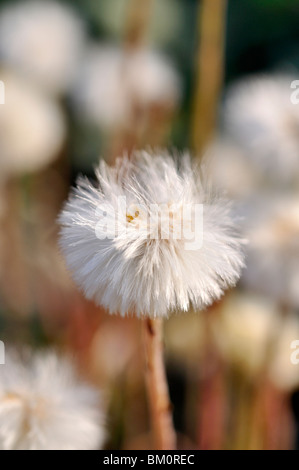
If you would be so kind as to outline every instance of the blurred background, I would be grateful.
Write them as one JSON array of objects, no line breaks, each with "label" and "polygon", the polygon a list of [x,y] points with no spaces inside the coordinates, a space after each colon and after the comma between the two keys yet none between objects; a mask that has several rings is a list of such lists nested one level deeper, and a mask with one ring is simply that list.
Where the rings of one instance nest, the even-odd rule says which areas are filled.
[{"label": "blurred background", "polygon": [[57,246],[57,216],[78,174],[83,173],[91,178],[99,157],[111,162],[125,151],[147,146],[191,149],[195,158],[202,160],[217,191],[222,191],[233,201],[240,228],[248,240],[247,265],[238,286],[207,311],[174,316],[165,323],[165,352],[170,390],[180,449],[293,449],[299,447],[299,365],[291,362],[291,343],[299,338],[299,106],[293,80],[299,80],[299,3],[295,0],[140,0],[6,1],[0,0],[0,79],[5,85],[5,104],[0,104],[0,338],[6,345],[40,347],[52,346],[73,353],[83,374],[103,390],[107,415],[108,449],[150,449],[149,421],[144,385],[142,347],[139,322],[133,318],[123,319],[112,317],[83,298],[72,282]]}]

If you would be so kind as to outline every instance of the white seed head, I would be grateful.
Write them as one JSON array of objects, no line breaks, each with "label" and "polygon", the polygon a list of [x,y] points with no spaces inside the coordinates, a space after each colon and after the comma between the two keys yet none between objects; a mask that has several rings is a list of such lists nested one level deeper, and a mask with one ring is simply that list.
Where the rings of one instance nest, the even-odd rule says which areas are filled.
[{"label": "white seed head", "polygon": [[26,360],[21,360],[11,353],[6,355],[6,363],[0,367],[0,449],[5,450],[89,450],[101,448],[104,438],[104,429],[102,413],[99,408],[99,401],[98,392],[90,386],[79,381],[76,375],[71,362],[52,353],[26,357]]},{"label": "white seed head", "polygon": [[255,295],[241,294],[235,294],[225,299],[220,312],[212,318],[212,330],[215,343],[224,359],[232,366],[247,377],[252,379],[262,372],[268,362],[269,351],[279,327],[279,313],[277,308],[275,302],[266,299]]},{"label": "white seed head", "polygon": [[248,215],[246,223],[246,231],[249,241],[247,257],[247,267],[242,277],[242,281],[247,288],[254,290],[275,299],[279,302],[295,309],[299,308],[299,294],[298,290],[299,274],[298,262],[299,254],[299,194],[273,194],[269,193],[267,197],[262,195],[251,203],[251,214]]},{"label": "white seed head", "polygon": [[[76,189],[71,195],[59,219],[62,226],[60,244],[68,266],[76,282],[84,291],[86,297],[105,307],[112,313],[146,315],[165,317],[173,310],[187,311],[192,305],[196,309],[201,309],[220,297],[226,288],[235,284],[239,277],[243,261],[241,250],[242,242],[236,234],[235,227],[230,215],[229,206],[224,202],[211,197],[204,187],[198,171],[193,167],[187,154],[182,157],[179,164],[166,152],[155,155],[143,151],[135,153],[131,160],[127,158],[119,159],[113,169],[101,161],[96,173],[99,187],[92,186],[88,180],[80,178]],[[203,207],[202,225],[198,225],[193,221],[194,212],[186,215],[185,207]],[[189,232],[201,242],[190,246]],[[126,205],[119,204],[120,198],[125,198]]]},{"label": "white seed head", "polygon": [[70,8],[57,2],[49,0],[44,1],[26,0],[3,8],[0,15],[0,55],[3,61],[37,82],[40,86],[44,87],[51,92],[58,93],[64,92],[73,80],[81,56],[84,40],[84,30],[80,20]]},{"label": "white seed head", "polygon": [[136,111],[143,112],[156,105],[174,110],[180,97],[180,81],[175,70],[168,60],[155,51],[147,50],[140,50],[132,52],[126,51],[111,45],[95,45],[86,50],[72,94],[74,103],[81,117],[88,121],[105,129],[109,129],[114,126],[127,126]]},{"label": "white seed head", "polygon": [[215,186],[227,194],[234,200],[241,200],[251,195],[255,192],[260,182],[257,172],[251,162],[247,157],[244,151],[229,138],[217,137],[210,145],[204,158],[208,173]]},{"label": "white seed head", "polygon": [[5,84],[5,104],[0,106],[0,171],[2,176],[40,170],[54,160],[62,146],[65,137],[66,129],[64,117],[60,108],[53,100],[39,91],[29,83],[10,71],[6,70],[0,75]]},{"label": "white seed head", "polygon": [[299,141],[298,135],[299,123],[299,107],[291,102],[292,88],[291,90],[292,77],[285,75],[265,75],[244,79],[231,87],[227,94],[224,109],[224,117],[226,128],[229,133],[247,154],[248,158],[254,163],[258,171],[263,174],[264,178],[282,184],[298,181],[299,177],[299,155],[298,151]]}]

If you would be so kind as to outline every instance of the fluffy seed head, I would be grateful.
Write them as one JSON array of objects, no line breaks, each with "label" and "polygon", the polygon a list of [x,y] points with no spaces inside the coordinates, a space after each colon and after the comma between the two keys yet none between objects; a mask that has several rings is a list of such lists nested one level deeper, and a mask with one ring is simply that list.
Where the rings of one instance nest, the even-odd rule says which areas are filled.
[{"label": "fluffy seed head", "polygon": [[[221,296],[225,288],[235,284],[239,277],[243,261],[241,250],[242,242],[236,234],[227,204],[212,197],[204,188],[199,172],[192,166],[189,156],[185,155],[178,162],[165,152],[155,155],[142,151],[134,154],[131,160],[127,158],[119,159],[112,168],[101,162],[96,172],[98,183],[96,188],[86,179],[80,178],[76,189],[71,195],[59,219],[62,226],[60,244],[68,266],[76,282],[84,290],[86,297],[104,306],[112,313],[147,315],[164,317],[174,310],[186,311],[192,306],[197,309],[202,309]],[[202,207],[202,217],[197,219],[197,207]],[[190,245],[190,233],[196,242]],[[125,198],[125,204],[119,203]],[[192,207],[190,211],[184,209]]]},{"label": "fluffy seed head", "polygon": [[40,91],[31,84],[14,73],[6,69],[2,71],[1,78],[5,84],[5,105],[0,105],[0,172],[2,177],[40,170],[52,162],[57,156],[63,144],[66,132],[66,126],[64,116],[56,102]]},{"label": "fluffy seed head", "polygon": [[0,450],[87,450],[97,449],[102,445],[104,437],[103,424],[103,418],[98,406],[98,392],[91,387],[78,381],[72,365],[68,360],[57,357],[54,353],[48,353],[43,355],[31,356],[26,361],[21,361],[12,354],[6,354],[6,363],[0,367]]},{"label": "fluffy seed head", "polygon": [[293,104],[291,100],[292,93],[291,84],[293,80],[291,76],[283,75],[267,75],[244,79],[230,88],[225,102],[224,111],[225,126],[228,132],[247,154],[250,161],[255,165],[256,169],[268,179],[280,184],[298,183],[299,174],[298,170],[299,166],[298,148],[299,142],[298,136],[299,118],[298,105]]},{"label": "fluffy seed head", "polygon": [[153,107],[158,106],[171,110],[175,110],[181,95],[180,80],[176,71],[168,59],[154,51],[145,49],[132,52],[125,52],[114,46],[104,44],[90,47],[87,51],[81,65],[72,95],[72,99],[80,114],[86,120],[107,130],[116,126],[127,127],[137,112],[139,116]]},{"label": "fluffy seed head", "polygon": [[51,92],[60,93],[65,92],[72,81],[80,59],[84,42],[84,27],[73,11],[61,2],[49,0],[44,1],[26,0],[22,2],[12,2],[2,9],[0,15],[0,56],[3,62],[9,65]]},{"label": "fluffy seed head", "polygon": [[242,279],[245,287],[268,296],[283,304],[295,309],[299,308],[299,294],[298,290],[299,274],[298,262],[299,256],[299,193],[285,194],[269,193],[268,197],[261,195],[251,203],[248,211],[246,232],[250,241],[247,256],[247,268]]}]

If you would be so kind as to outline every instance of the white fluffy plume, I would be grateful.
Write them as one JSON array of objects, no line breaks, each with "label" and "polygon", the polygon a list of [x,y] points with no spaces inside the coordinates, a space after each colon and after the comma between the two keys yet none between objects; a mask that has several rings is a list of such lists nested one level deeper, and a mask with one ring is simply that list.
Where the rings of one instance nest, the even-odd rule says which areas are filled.
[{"label": "white fluffy plume", "polygon": [[[241,251],[242,242],[236,234],[228,205],[211,197],[204,188],[198,171],[193,167],[187,154],[177,161],[166,153],[155,155],[142,151],[134,154],[131,160],[125,158],[117,160],[115,167],[109,167],[102,161],[97,170],[98,188],[83,178],[79,178],[77,188],[71,195],[60,217],[62,227],[60,244],[68,267],[78,285],[84,290],[86,297],[105,307],[112,313],[144,315],[165,317],[174,310],[186,311],[192,306],[197,309],[203,308],[222,295],[223,290],[238,280],[243,262]],[[184,207],[203,203],[203,225],[202,246],[191,250],[187,247],[184,226],[193,224],[189,217],[182,216]],[[169,221],[169,237],[165,239],[162,227],[163,218]],[[119,197],[126,197],[126,207],[119,207]],[[183,225],[181,239],[173,235]],[[153,209],[154,203],[162,208],[158,215]],[[116,220],[116,235],[113,234]]]},{"label": "white fluffy plume", "polygon": [[1,78],[5,84],[6,102],[4,106],[0,106],[0,176],[7,176],[41,170],[52,162],[57,156],[64,142],[66,131],[66,125],[65,118],[61,109],[56,102],[40,91],[29,82],[7,69],[1,69]]},{"label": "white fluffy plume", "polygon": [[65,2],[60,2],[49,0],[40,1],[36,0],[24,0],[20,2],[10,2],[0,10],[0,55],[2,62],[10,66],[35,82],[41,87],[58,94],[65,92],[68,87],[72,82],[81,58],[85,37],[84,25],[72,9],[67,6]]},{"label": "white fluffy plume", "polygon": [[129,52],[108,44],[100,45],[91,45],[86,51],[73,88],[72,99],[81,117],[86,120],[107,130],[119,126],[128,126],[137,110],[139,115],[152,107],[158,106],[174,111],[180,99],[181,91],[180,79],[174,67],[167,58],[153,50],[144,49]]},{"label": "white fluffy plume", "polygon": [[253,164],[255,169],[268,180],[273,180],[277,185],[297,183],[299,176],[299,155],[298,151],[299,141],[298,136],[299,116],[298,107],[291,102],[292,92],[291,84],[293,80],[292,76],[272,74],[246,78],[231,87],[227,94],[224,107],[225,126],[229,134],[245,153],[249,161]]},{"label": "white fluffy plume", "polygon": [[103,418],[98,405],[98,392],[87,384],[78,381],[72,365],[68,360],[60,358],[53,353],[49,353],[35,356],[31,355],[22,361],[12,354],[6,356],[6,364],[1,366],[0,371],[0,450],[88,450],[97,449],[102,445],[104,437]]}]

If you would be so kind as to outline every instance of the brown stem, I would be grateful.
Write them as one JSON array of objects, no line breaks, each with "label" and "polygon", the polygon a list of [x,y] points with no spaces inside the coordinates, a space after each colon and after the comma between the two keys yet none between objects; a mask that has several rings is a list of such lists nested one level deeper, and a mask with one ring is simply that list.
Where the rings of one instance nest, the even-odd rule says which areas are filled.
[{"label": "brown stem", "polygon": [[[125,25],[123,41],[123,45],[127,58],[136,51],[141,50],[147,45],[147,40],[154,4],[154,0],[128,0],[127,15],[125,21]],[[139,147],[140,133],[140,126],[143,122],[139,115],[137,115],[134,112],[128,116],[127,122],[115,127],[112,131],[112,133],[108,140],[108,148],[106,152],[109,161],[112,165],[116,158],[126,152],[130,155],[135,147]],[[127,99],[132,109],[134,109],[134,94],[128,84],[128,67],[131,63],[125,59],[122,72],[122,86],[127,90]]]},{"label": "brown stem", "polygon": [[218,102],[223,80],[224,70],[224,54],[226,14],[227,0],[201,0],[200,4],[198,28],[199,32],[199,46],[196,66],[197,68],[197,81],[196,85],[193,115],[192,138],[192,143],[194,150],[200,157],[213,135],[216,123]]},{"label": "brown stem", "polygon": [[148,318],[143,321],[143,328],[146,357],[146,381],[154,438],[155,450],[175,450],[176,446],[176,437],[173,425],[172,415],[171,411],[172,407],[170,400],[163,357],[162,319],[152,319]]},{"label": "brown stem", "polygon": [[143,45],[146,40],[150,22],[154,0],[130,0],[129,4],[127,22],[125,32],[125,46],[135,49]]}]

